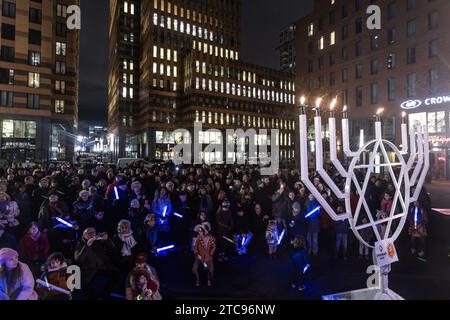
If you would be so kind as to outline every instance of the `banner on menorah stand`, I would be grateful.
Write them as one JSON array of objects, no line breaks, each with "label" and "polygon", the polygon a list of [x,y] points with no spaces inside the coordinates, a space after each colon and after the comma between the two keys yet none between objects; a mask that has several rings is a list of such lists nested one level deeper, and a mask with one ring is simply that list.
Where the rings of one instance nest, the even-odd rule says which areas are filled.
[{"label": "banner on menorah stand", "polygon": [[375,253],[377,264],[379,267],[383,267],[392,263],[396,262],[400,261],[399,260],[395,246],[393,241],[391,240],[382,240],[375,243]]}]

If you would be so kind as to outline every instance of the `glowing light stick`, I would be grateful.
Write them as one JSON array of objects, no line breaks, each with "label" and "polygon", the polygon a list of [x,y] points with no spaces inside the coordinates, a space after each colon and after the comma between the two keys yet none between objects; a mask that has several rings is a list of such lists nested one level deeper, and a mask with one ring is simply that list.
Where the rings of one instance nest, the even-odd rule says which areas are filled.
[{"label": "glowing light stick", "polygon": [[56,216],[56,220],[61,223],[70,228],[75,229],[76,229],[74,225],[61,218],[57,217]]},{"label": "glowing light stick", "polygon": [[157,253],[159,253],[169,250],[173,249],[175,247],[174,245],[170,245],[165,247],[159,248],[157,249]]},{"label": "glowing light stick", "polygon": [[303,272],[304,275],[306,271],[310,268],[310,264],[308,264],[304,267]]},{"label": "glowing light stick", "polygon": [[222,237],[229,242],[234,243],[232,244],[236,244],[235,241],[234,241],[229,238],[225,236]]},{"label": "glowing light stick", "polygon": [[305,217],[305,219],[309,218],[311,216],[315,213],[319,211],[320,211],[321,207],[318,207],[308,213]]},{"label": "glowing light stick", "polygon": [[278,245],[280,245],[282,241],[286,231],[286,229],[284,229],[281,234],[279,239],[278,240]]},{"label": "glowing light stick", "polygon": [[416,206],[415,210],[414,219],[414,225],[415,229],[417,229],[418,219],[419,211],[418,213],[418,209]]},{"label": "glowing light stick", "polygon": [[183,215],[177,214],[179,213],[174,212],[174,216],[179,217],[177,218],[183,219],[184,218]]},{"label": "glowing light stick", "polygon": [[246,237],[245,234],[242,240],[242,244],[241,246],[242,248],[245,244],[246,240]]},{"label": "glowing light stick", "polygon": [[35,281],[37,282],[36,283],[46,288],[50,291],[55,291],[68,296],[71,296],[71,292],[56,286],[43,281],[39,279]]},{"label": "glowing light stick", "polygon": [[115,186],[114,188],[116,200],[119,200],[119,196],[117,187]]},{"label": "glowing light stick", "polygon": [[165,218],[166,216],[167,210],[167,206],[165,206],[163,212],[162,216]]}]

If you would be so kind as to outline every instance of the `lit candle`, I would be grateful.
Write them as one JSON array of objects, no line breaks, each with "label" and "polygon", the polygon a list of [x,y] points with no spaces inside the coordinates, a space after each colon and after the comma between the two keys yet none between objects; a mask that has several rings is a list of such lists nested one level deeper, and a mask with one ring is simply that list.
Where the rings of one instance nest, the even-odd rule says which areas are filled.
[{"label": "lit candle", "polygon": [[300,99],[300,114],[304,114],[306,113],[305,106],[306,108],[305,104],[306,100],[305,96],[302,96]]},{"label": "lit candle", "polygon": [[376,116],[376,120],[377,122],[381,122],[381,114],[384,110],[384,108],[381,108],[377,110]]},{"label": "lit candle", "polygon": [[318,98],[316,101],[316,116],[319,117],[320,117],[320,105],[321,107],[322,98]]},{"label": "lit candle", "polygon": [[337,98],[333,99],[333,100],[330,105],[330,117],[333,118],[335,117],[335,111],[334,113],[335,106],[337,102]]}]

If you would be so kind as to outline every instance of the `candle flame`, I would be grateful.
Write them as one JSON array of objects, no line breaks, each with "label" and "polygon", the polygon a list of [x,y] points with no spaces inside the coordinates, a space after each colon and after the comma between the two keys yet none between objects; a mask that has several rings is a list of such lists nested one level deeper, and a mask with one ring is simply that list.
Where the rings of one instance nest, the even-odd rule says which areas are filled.
[{"label": "candle flame", "polygon": [[330,106],[330,110],[332,111],[334,110],[337,103],[337,98],[334,98],[331,103]]},{"label": "candle flame", "polygon": [[348,105],[344,105],[343,110],[343,112],[347,112],[348,107],[346,106]]},{"label": "candle flame", "polygon": [[306,101],[305,95],[304,97],[303,95],[300,99],[301,106],[302,105],[304,105]]},{"label": "candle flame", "polygon": [[322,98],[318,98],[316,101],[316,108],[320,108],[320,106],[322,102]]},{"label": "candle flame", "polygon": [[381,114],[384,110],[384,108],[380,108],[378,109],[376,115],[377,113],[377,116],[381,115]]},{"label": "candle flame", "polygon": [[402,118],[405,118],[406,117],[406,113],[404,110],[402,113]]}]

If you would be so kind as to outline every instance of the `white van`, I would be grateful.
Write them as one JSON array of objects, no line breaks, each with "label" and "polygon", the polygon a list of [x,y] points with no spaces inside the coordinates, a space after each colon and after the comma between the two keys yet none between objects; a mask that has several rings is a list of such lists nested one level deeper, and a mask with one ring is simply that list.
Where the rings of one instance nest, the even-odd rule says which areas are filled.
[{"label": "white van", "polygon": [[123,169],[128,167],[131,163],[139,161],[143,161],[143,159],[137,158],[119,158],[117,162],[117,168],[119,169]]}]

